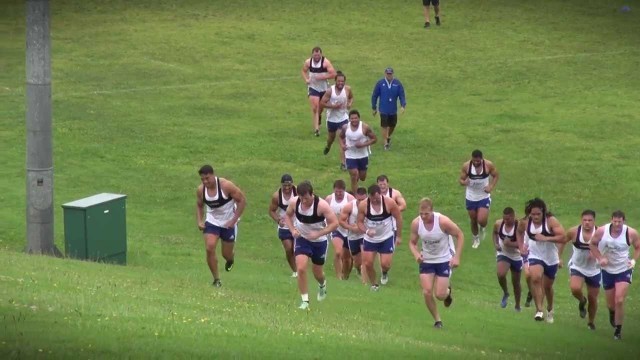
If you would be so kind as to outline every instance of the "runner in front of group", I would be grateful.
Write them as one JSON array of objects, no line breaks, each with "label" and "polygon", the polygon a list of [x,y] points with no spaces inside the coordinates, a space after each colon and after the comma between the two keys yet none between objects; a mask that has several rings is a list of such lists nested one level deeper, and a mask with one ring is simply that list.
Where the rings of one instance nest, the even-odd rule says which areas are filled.
[{"label": "runner in front of group", "polygon": [[556,244],[564,243],[565,233],[564,228],[548,209],[545,202],[539,198],[535,198],[527,202],[525,213],[530,214],[518,225],[516,233],[519,242],[524,241],[528,246],[529,271],[531,278],[531,289],[536,308],[535,321],[544,321],[543,302],[546,297],[547,303],[547,313],[546,320],[549,324],[554,322],[553,304],[554,298],[553,285],[560,260]]},{"label": "runner in front of group", "polygon": [[363,283],[366,283],[366,272],[362,266],[362,258],[363,234],[357,226],[358,206],[361,202],[367,199],[367,189],[363,187],[359,187],[356,191],[355,195],[355,199],[345,205],[342,209],[339,219],[339,225],[348,230],[348,249],[350,253],[350,257],[346,253],[342,259],[349,259],[343,262],[343,279],[347,280],[354,265],[358,276],[361,276]]},{"label": "runner in front of group", "polygon": [[320,47],[314,47],[310,58],[306,59],[302,68],[302,76],[308,87],[308,96],[311,108],[312,116],[312,124],[315,137],[320,135],[320,129],[322,107],[320,101],[329,86],[328,80],[336,77],[336,72],[329,59],[325,58]]},{"label": "runner in front of group", "polygon": [[358,187],[358,181],[365,181],[367,173],[370,152],[368,147],[377,141],[377,137],[372,130],[369,125],[360,120],[360,113],[356,110],[349,111],[349,123],[343,126],[340,136],[341,146],[345,152],[346,166],[350,176],[351,184],[351,190],[354,194]]},{"label": "runner in front of group", "polygon": [[[343,269],[345,258],[350,258],[349,254],[344,253],[349,250],[347,240],[348,232],[346,228],[339,226],[336,230],[331,233],[333,247],[335,255],[334,258],[334,266],[337,279],[343,279]],[[353,201],[354,197],[350,194],[346,192],[346,185],[344,180],[338,179],[333,183],[333,193],[327,196],[325,200],[330,206],[338,219],[342,211],[343,207]]]},{"label": "runner in front of group", "polygon": [[[451,270],[459,265],[464,241],[464,236],[460,228],[446,216],[434,211],[432,200],[424,197],[419,203],[419,216],[414,219],[411,224],[411,235],[409,245],[412,253],[419,266],[420,280],[424,298],[427,307],[434,319],[434,328],[442,328],[443,324],[434,298],[444,302],[445,307],[449,307],[453,300],[449,281]],[[450,236],[456,238],[457,242],[455,251],[451,250]],[[420,241],[421,249],[417,248]]]},{"label": "runner in front of group", "polygon": [[284,174],[281,178],[281,187],[272,196],[269,208],[269,216],[276,222],[278,231],[278,238],[280,239],[284,249],[287,262],[292,270],[292,277],[297,277],[295,258],[293,252],[293,247],[294,239],[289,228],[287,226],[284,219],[290,198],[297,196],[296,188],[293,184],[293,180],[292,176],[288,174]]},{"label": "runner in front of group", "polygon": [[[198,171],[202,183],[198,186],[196,194],[197,202],[196,218],[198,227],[203,233],[206,249],[207,263],[213,277],[213,286],[222,287],[218,270],[218,262],[216,252],[217,239],[222,239],[222,256],[226,260],[225,269],[228,273],[234,266],[234,246],[237,239],[237,224],[246,206],[246,198],[242,191],[232,182],[226,179],[215,176],[214,171],[211,165],[204,165]],[[203,210],[206,205],[206,218]]]},{"label": "runner in front of group", "polygon": [[503,292],[500,306],[505,309],[508,303],[509,294],[506,276],[509,271],[511,271],[511,278],[515,300],[515,311],[521,311],[521,276],[523,265],[523,259],[520,249],[523,249],[523,244],[517,241],[516,231],[518,226],[514,209],[509,206],[503,210],[503,218],[496,221],[493,228],[493,237],[496,250],[497,266],[497,276],[499,284]]},{"label": "runner in front of group", "polygon": [[298,276],[297,280],[302,302],[299,309],[308,310],[309,304],[307,273],[307,268],[309,257],[312,262],[312,271],[319,287],[317,298],[318,302],[324,300],[326,296],[326,280],[323,268],[326,258],[328,247],[327,235],[338,228],[338,220],[327,202],[314,194],[312,184],[308,181],[304,181],[297,186],[298,196],[291,198],[286,212],[285,221],[295,239],[294,252]]},{"label": "runner in front of group", "polygon": [[[597,229],[589,244],[592,255],[596,258],[602,269],[602,281],[606,296],[607,305],[609,309],[609,317],[611,325],[615,328],[614,333],[614,339],[618,340],[622,338],[622,328],[624,316],[624,304],[628,289],[632,281],[632,275],[636,262],[640,256],[640,241],[637,230],[626,225],[626,218],[624,212],[618,210],[612,213],[611,222]],[[632,246],[634,254],[629,259],[629,250]]]},{"label": "runner in front of group", "polygon": [[[566,244],[573,242],[573,252],[569,262],[570,276],[570,287],[572,294],[578,301],[579,314],[581,318],[585,318],[587,314],[587,303],[588,305],[588,328],[595,331],[595,317],[597,309],[597,301],[599,293],[601,278],[601,272],[600,267],[596,259],[591,255],[589,244],[596,231],[595,221],[596,213],[592,210],[584,210],[581,215],[581,224],[573,227],[567,231],[565,242],[559,246],[559,255],[561,259]],[[582,289],[584,283],[587,285],[587,297],[584,296]]]},{"label": "runner in front of group", "polygon": [[[471,160],[465,162],[462,166],[459,181],[461,185],[466,187],[466,208],[469,215],[473,240],[472,248],[478,248],[481,240],[485,235],[485,229],[489,215],[489,209],[491,202],[491,193],[495,187],[499,178],[499,174],[494,164],[490,161],[483,158],[483,153],[479,150],[473,150]],[[479,236],[479,229],[481,233]]]},{"label": "runner in front of group", "polygon": [[395,237],[395,242],[400,243],[402,231],[402,216],[398,206],[393,199],[382,195],[378,185],[371,185],[368,189],[368,197],[366,201],[362,201],[358,206],[357,225],[360,230],[364,235],[362,260],[367,273],[367,278],[370,282],[372,291],[377,291],[379,287],[374,266],[374,261],[376,254],[380,254],[380,263],[382,271],[382,278],[386,279],[385,284],[388,280],[388,272],[391,267],[392,259],[395,248],[392,219],[395,219],[397,226],[397,233]]},{"label": "runner in front of group", "polygon": [[[341,130],[348,122],[349,117],[348,112],[352,105],[353,101],[353,94],[350,86],[345,85],[346,77],[342,72],[338,71],[335,80],[335,84],[330,87],[325,93],[321,100],[321,106],[327,109],[327,143],[323,152],[324,156],[328,154],[334,141],[336,136],[336,132]],[[340,147],[341,170],[346,170],[345,157],[344,150]]]}]

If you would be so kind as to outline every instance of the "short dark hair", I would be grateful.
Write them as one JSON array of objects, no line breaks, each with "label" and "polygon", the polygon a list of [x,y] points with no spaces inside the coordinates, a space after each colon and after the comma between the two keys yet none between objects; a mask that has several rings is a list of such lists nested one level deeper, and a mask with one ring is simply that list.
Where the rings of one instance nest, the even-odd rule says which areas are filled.
[{"label": "short dark hair", "polygon": [[345,190],[346,188],[346,184],[344,180],[340,179],[334,181],[333,186],[334,189],[338,189]]},{"label": "short dark hair", "polygon": [[367,189],[364,187],[358,187],[356,191],[356,194],[361,195],[367,195]]},{"label": "short dark hair", "polygon": [[473,151],[471,155],[473,159],[474,158],[483,158],[483,154],[481,150],[476,149],[476,150]]},{"label": "short dark hair", "polygon": [[203,175],[214,174],[214,170],[212,166],[207,164],[208,165],[204,165],[198,170],[198,174],[200,175]]},{"label": "short dark hair", "polygon": [[383,174],[377,177],[376,182],[378,182],[384,180],[387,182],[389,182],[389,180],[387,176]]},{"label": "short dark hair", "polygon": [[624,212],[620,210],[617,210],[613,212],[611,217],[614,218],[623,218],[621,219],[626,220],[625,214]]},{"label": "short dark hair", "polygon": [[596,212],[594,210],[586,209],[581,213],[581,217],[588,215],[592,216],[595,220],[596,216]]},{"label": "short dark hair", "polygon": [[505,207],[503,211],[503,215],[514,215],[515,213],[514,209],[511,207]]},{"label": "short dark hair", "polygon": [[368,193],[369,195],[373,195],[377,193],[381,193],[380,187],[376,184],[372,184],[374,185],[370,185],[368,189]]},{"label": "short dark hair", "polygon": [[312,49],[312,53],[317,52],[318,52],[322,53],[322,49],[318,46],[317,46]]},{"label": "short dark hair", "polygon": [[334,79],[337,80],[338,77],[343,77],[346,82],[346,76],[342,71],[338,70],[336,73],[336,75]]},{"label": "short dark hair", "polygon": [[309,194],[309,195],[313,195],[313,188],[311,182],[307,180],[305,180],[300,183],[299,183],[297,187],[297,191],[299,196],[303,196]]},{"label": "short dark hair", "polygon": [[360,115],[359,111],[354,109],[355,110],[350,110],[349,113],[349,117],[351,117],[351,115],[356,114],[360,119]]}]

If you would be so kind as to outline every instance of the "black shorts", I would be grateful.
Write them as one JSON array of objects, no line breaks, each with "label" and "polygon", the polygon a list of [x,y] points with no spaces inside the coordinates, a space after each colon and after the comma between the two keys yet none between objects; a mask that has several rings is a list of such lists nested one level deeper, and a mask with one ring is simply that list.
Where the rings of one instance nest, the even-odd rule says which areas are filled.
[{"label": "black shorts", "polygon": [[423,6],[430,6],[428,5],[438,6],[440,2],[439,0],[423,0]]},{"label": "black shorts", "polygon": [[395,127],[397,124],[397,114],[389,115],[380,113],[380,119],[381,127],[385,128],[388,127]]}]

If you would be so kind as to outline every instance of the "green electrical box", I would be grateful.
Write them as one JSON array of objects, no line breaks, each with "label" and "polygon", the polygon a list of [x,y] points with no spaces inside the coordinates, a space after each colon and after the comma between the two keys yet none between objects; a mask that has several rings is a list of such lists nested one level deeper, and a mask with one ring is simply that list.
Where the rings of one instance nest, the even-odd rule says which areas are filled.
[{"label": "green electrical box", "polygon": [[126,195],[118,194],[102,193],[67,203],[62,205],[64,214],[65,254],[68,257],[85,260],[115,263],[125,265],[127,248],[126,241]]}]

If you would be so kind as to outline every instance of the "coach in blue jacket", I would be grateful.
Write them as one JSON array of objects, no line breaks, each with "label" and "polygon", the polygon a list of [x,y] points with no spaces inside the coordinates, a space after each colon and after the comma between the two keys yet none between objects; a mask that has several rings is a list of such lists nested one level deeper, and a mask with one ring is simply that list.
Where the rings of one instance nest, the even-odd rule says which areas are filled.
[{"label": "coach in blue jacket", "polygon": [[384,149],[389,150],[392,135],[397,124],[398,113],[397,104],[398,98],[401,106],[401,113],[405,112],[406,102],[404,89],[402,84],[398,79],[394,78],[394,73],[393,68],[389,67],[385,69],[385,77],[377,82],[374,88],[371,100],[374,118],[379,111],[383,136],[384,140]]}]

